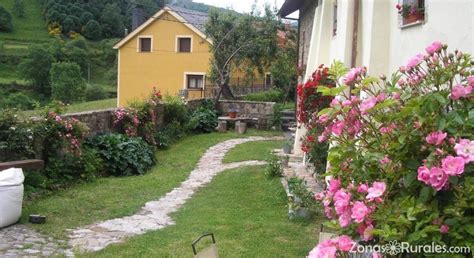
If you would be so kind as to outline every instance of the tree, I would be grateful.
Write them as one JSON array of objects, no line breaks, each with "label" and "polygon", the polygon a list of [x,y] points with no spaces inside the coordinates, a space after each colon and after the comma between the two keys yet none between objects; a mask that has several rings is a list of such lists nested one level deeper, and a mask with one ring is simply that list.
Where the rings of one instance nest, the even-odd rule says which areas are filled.
[{"label": "tree", "polygon": [[7,32],[8,32],[12,31],[13,27],[12,22],[12,17],[10,13],[2,6],[0,6],[0,31]]},{"label": "tree", "polygon": [[13,6],[13,12],[17,17],[22,18],[25,16],[25,8],[23,0],[15,0],[15,2]]},{"label": "tree", "polygon": [[291,28],[286,28],[282,31],[285,36],[283,43],[279,45],[274,61],[271,66],[272,79],[274,86],[280,89],[286,93],[286,100],[295,93],[296,78],[297,70],[296,72],[297,50],[296,31]]},{"label": "tree", "polygon": [[85,37],[91,40],[97,40],[101,39],[102,35],[102,31],[101,27],[98,22],[94,20],[90,20],[85,26],[84,28],[84,32],[83,33]]},{"label": "tree", "polygon": [[36,92],[44,95],[49,98],[50,94],[50,79],[49,72],[51,65],[55,60],[52,53],[49,50],[47,45],[33,45],[30,49],[28,55],[20,65],[19,67],[20,73],[24,79],[32,83]]},{"label": "tree", "polygon": [[116,3],[112,4],[107,4],[104,9],[100,19],[102,26],[102,32],[105,37],[119,37],[123,36],[124,31],[125,27],[123,21],[124,20],[119,7]]},{"label": "tree", "polygon": [[254,10],[249,14],[241,15],[234,12],[213,9],[210,13],[208,21],[205,26],[207,34],[213,42],[210,49],[212,54],[211,61],[211,79],[219,88],[217,99],[218,101],[221,95],[225,98],[234,98],[229,86],[230,77],[234,68],[247,67],[249,71],[253,71],[257,70],[262,74],[265,67],[269,67],[271,61],[275,55],[277,47],[277,29],[280,25],[271,10],[266,6],[264,16],[259,17],[254,5]]},{"label": "tree", "polygon": [[62,23],[62,32],[66,34],[70,33],[68,32],[74,31],[75,26],[74,21],[70,18],[72,17],[67,17]]},{"label": "tree", "polygon": [[50,72],[51,79],[52,99],[59,100],[65,103],[71,103],[78,100],[82,99],[83,94],[85,90],[86,86],[84,79],[81,76],[81,72],[80,67],[76,63],[68,62],[63,62],[59,63],[53,63]]}]

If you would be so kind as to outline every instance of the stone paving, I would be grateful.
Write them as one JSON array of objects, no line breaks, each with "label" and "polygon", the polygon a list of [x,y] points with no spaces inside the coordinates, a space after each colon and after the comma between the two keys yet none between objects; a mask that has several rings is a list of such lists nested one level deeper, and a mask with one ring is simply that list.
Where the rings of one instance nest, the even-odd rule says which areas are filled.
[{"label": "stone paving", "polygon": [[6,228],[0,229],[0,257],[40,257],[59,256],[74,257],[73,252],[68,248],[67,241],[55,240],[51,237],[47,237],[38,233],[33,230],[28,228],[24,225],[17,224]]}]

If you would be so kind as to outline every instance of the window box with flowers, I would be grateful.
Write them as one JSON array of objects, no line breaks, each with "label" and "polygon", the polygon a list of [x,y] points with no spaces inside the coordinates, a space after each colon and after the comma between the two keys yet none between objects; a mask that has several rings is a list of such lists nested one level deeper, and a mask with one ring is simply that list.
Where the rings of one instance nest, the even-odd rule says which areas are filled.
[{"label": "window box with flowers", "polygon": [[425,9],[424,0],[402,0],[401,3],[397,4],[396,7],[401,18],[400,28],[401,26],[401,28],[412,25],[419,24],[423,23],[425,20]]}]

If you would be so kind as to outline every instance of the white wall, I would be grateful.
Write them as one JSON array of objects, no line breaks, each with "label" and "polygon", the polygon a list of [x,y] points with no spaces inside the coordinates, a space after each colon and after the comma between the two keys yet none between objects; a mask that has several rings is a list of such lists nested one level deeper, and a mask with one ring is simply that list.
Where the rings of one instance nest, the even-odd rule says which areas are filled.
[{"label": "white wall", "polygon": [[[426,21],[424,24],[406,28],[398,28],[398,14],[394,11],[390,13],[390,36],[391,44],[389,56],[389,71],[392,72],[404,65],[409,58],[418,53],[424,53],[427,45],[436,40],[438,40],[449,45],[449,48],[452,52],[456,48],[467,53],[474,53],[474,43],[473,39],[474,29],[474,1],[470,0],[425,0],[426,10],[425,9]],[[391,0],[391,6],[395,6],[398,0]]]}]

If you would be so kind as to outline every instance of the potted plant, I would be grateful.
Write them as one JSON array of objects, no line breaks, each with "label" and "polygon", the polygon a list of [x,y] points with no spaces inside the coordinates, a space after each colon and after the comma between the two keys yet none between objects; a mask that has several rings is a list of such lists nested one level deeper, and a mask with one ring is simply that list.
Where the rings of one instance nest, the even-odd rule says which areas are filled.
[{"label": "potted plant", "polygon": [[288,155],[284,155],[280,157],[281,165],[284,167],[288,167],[289,161],[289,157]]},{"label": "potted plant", "polygon": [[420,8],[418,5],[414,4],[415,5],[405,4],[397,4],[396,7],[398,11],[398,13],[402,16],[404,25],[424,20],[424,8]]},{"label": "potted plant", "polygon": [[293,142],[290,139],[286,141],[285,142],[283,145],[283,153],[286,154],[291,154]]},{"label": "potted plant", "polygon": [[232,119],[235,119],[237,115],[238,109],[234,108],[230,107],[232,108],[229,108],[228,112],[228,116]]}]

